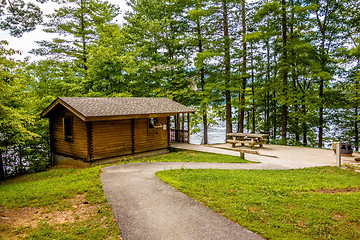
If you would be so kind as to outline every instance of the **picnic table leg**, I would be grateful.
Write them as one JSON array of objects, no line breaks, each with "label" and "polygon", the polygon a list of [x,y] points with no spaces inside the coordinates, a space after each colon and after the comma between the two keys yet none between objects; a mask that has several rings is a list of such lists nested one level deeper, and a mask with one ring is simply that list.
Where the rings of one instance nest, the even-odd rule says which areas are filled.
[{"label": "picnic table leg", "polygon": [[232,148],[235,148],[236,144],[234,141],[232,144]]},{"label": "picnic table leg", "polygon": [[249,144],[251,148],[253,148],[255,144],[254,139],[252,138],[250,143]]}]

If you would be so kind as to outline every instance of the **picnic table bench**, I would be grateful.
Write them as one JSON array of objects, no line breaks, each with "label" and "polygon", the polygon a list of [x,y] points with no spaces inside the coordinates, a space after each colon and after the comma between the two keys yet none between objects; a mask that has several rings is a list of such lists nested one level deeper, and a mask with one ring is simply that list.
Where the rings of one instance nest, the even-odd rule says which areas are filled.
[{"label": "picnic table bench", "polygon": [[252,148],[254,147],[252,146],[258,145],[263,148],[263,144],[266,144],[268,140],[269,134],[258,134],[238,133],[227,133],[227,142],[232,144],[232,147],[235,148],[236,144],[239,143],[243,146],[246,144],[247,144]]}]

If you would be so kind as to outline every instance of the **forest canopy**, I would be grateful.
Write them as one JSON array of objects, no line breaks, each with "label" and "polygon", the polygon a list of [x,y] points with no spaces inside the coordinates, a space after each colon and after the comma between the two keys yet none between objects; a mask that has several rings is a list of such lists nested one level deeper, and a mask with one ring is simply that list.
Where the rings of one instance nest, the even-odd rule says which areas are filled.
[{"label": "forest canopy", "polygon": [[[121,13],[119,7],[106,1],[96,0],[59,0],[57,10],[45,19],[39,7],[42,1],[36,3],[19,0],[11,0],[0,2],[0,28],[18,37],[40,24],[54,37],[37,42],[39,47],[30,51],[36,56],[41,56],[41,60],[14,60],[17,50],[9,49],[3,40],[0,46],[0,116],[0,142],[1,164],[16,166],[14,172],[41,170],[49,164],[49,135],[47,121],[40,118],[40,112],[58,96],[69,97],[77,96],[126,97],[166,97],[192,107],[198,111],[192,117],[193,132],[202,129],[203,143],[208,143],[207,129],[218,121],[226,121],[226,132],[268,132],[273,143],[319,147],[323,147],[335,140],[347,141],[357,149],[359,144],[358,117],[360,68],[360,6],[356,0],[283,0],[275,1],[223,0],[219,1],[199,0],[127,0],[131,10],[124,14],[124,22],[120,24],[114,20]],[[8,173],[1,172],[2,178]]]}]

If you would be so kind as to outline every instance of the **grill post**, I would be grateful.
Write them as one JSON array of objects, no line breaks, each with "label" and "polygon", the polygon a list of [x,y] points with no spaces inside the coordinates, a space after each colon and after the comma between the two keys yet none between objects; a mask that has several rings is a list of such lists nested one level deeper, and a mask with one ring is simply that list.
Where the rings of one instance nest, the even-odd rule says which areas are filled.
[{"label": "grill post", "polygon": [[341,143],[339,142],[337,142],[335,143],[336,147],[336,165],[337,167],[341,167]]}]

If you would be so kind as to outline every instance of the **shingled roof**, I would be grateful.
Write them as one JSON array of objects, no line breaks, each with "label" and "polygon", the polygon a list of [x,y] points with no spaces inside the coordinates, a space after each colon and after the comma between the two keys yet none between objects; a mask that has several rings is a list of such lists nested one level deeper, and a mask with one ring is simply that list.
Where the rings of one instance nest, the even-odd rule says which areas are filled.
[{"label": "shingled roof", "polygon": [[41,115],[46,118],[53,108],[59,104],[63,106],[85,121],[89,121],[110,118],[125,118],[142,117],[139,115],[146,115],[150,117],[157,114],[172,115],[179,113],[184,113],[195,112],[191,108],[166,98],[123,98],[111,97],[107,98],[89,97],[59,97],[43,111]]}]

